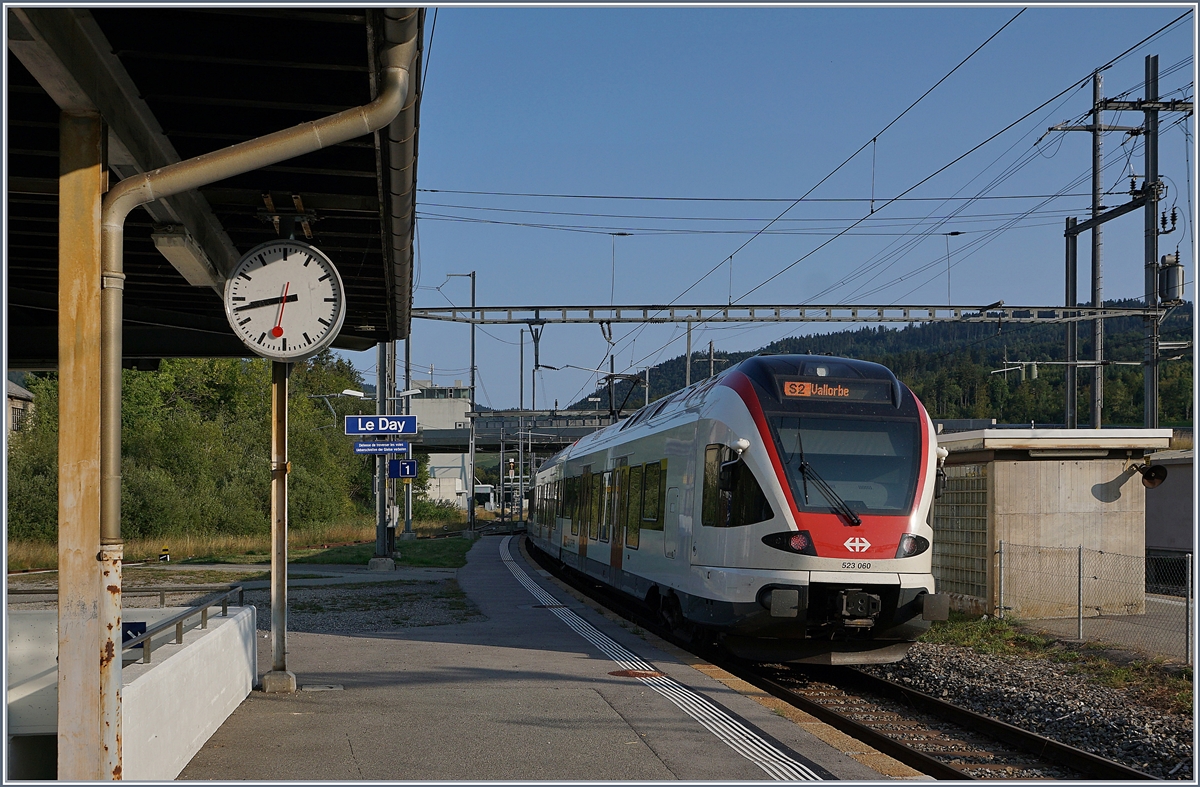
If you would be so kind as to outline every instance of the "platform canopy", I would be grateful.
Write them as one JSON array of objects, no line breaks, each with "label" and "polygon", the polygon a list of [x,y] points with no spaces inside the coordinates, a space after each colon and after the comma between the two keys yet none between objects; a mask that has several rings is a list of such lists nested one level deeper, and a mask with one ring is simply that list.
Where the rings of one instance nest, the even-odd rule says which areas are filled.
[{"label": "platform canopy", "polygon": [[[99,111],[107,124],[111,182],[367,103],[374,97],[378,71],[376,53],[398,34],[382,9],[339,7],[78,8],[8,7],[7,244],[9,369],[53,369],[57,364],[58,192],[59,118],[62,111]],[[227,326],[220,295],[226,276],[241,255],[257,244],[286,235],[293,220],[296,238],[316,244],[336,262],[347,289],[348,313],[335,347],[355,351],[408,336],[412,298],[412,247],[420,80],[416,80],[402,115],[379,132],[137,208],[125,224],[124,356],[126,365],[148,366],[165,357],[242,357],[250,354]],[[424,11],[417,11],[417,41],[423,40]],[[419,50],[414,74],[423,71]]]}]

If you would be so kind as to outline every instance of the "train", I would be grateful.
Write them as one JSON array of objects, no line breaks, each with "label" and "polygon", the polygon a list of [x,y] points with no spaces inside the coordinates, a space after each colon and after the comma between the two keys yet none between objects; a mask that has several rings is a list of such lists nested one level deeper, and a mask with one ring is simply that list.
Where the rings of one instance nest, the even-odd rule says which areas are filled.
[{"label": "train", "polygon": [[948,618],[948,595],[936,593],[932,567],[931,507],[944,482],[945,450],[938,447],[933,424],[920,400],[886,366],[859,360],[821,355],[759,355],[642,407],[628,417],[584,437],[539,465],[532,488],[526,535],[532,548],[647,605],[680,635],[711,642],[744,659],[770,663],[865,664],[899,661],[932,621]]}]

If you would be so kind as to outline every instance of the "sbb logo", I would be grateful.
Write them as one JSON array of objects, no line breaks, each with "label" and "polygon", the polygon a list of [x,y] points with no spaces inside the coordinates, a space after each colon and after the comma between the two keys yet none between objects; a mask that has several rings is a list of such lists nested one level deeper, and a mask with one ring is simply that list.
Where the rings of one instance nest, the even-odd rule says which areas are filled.
[{"label": "sbb logo", "polygon": [[849,551],[857,553],[864,552],[870,548],[870,544],[864,537],[851,537],[843,544]]}]

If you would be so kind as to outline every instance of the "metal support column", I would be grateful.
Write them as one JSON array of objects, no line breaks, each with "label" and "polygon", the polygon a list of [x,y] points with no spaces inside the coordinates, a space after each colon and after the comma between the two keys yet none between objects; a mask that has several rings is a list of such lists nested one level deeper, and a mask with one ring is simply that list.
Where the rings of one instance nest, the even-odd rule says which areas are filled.
[{"label": "metal support column", "polygon": [[[1149,309],[1158,309],[1158,230],[1157,217],[1159,201],[1158,142],[1159,123],[1158,109],[1145,110],[1145,186],[1147,194],[1144,217],[1145,235],[1145,306]],[[1156,316],[1144,317],[1144,427],[1158,428],[1158,341],[1159,323]],[[1145,57],[1146,102],[1158,102],[1158,55],[1149,55]]]},{"label": "metal support column", "polygon": [[[387,520],[387,454],[381,454],[376,457],[376,543],[375,558],[388,557],[386,528]],[[376,384],[376,415],[387,415],[388,393],[386,370],[387,366],[386,343],[380,341],[377,345]]]},{"label": "metal support column", "polygon": [[524,510],[525,502],[525,448],[524,423],[523,416],[519,416],[518,421],[518,460],[517,465],[518,485],[517,522],[524,522],[525,514]]},{"label": "metal support column", "polygon": [[1186,556],[1186,575],[1185,580],[1187,585],[1185,615],[1185,647],[1186,651],[1185,662],[1189,666],[1193,664],[1193,640],[1194,636],[1193,617],[1194,584],[1193,573],[1193,554],[1189,552]]},{"label": "metal support column", "polygon": [[1078,548],[1077,567],[1077,639],[1083,641],[1083,548],[1081,544]]},{"label": "metal support column", "polygon": [[[1102,99],[1102,76],[1098,70],[1093,78],[1092,159],[1092,197],[1091,215],[1094,220],[1101,214],[1101,195],[1103,190],[1102,173],[1102,135],[1104,130],[1102,122],[1102,111],[1099,106]],[[1092,322],[1093,358],[1097,363],[1092,369],[1091,402],[1091,428],[1100,428],[1102,424],[1104,369],[1102,362],[1104,358],[1104,324],[1102,319],[1098,318]],[[1102,230],[1099,223],[1091,229],[1091,260],[1092,270],[1091,303],[1094,308],[1101,308],[1103,303],[1102,244]]]},{"label": "metal support column", "polygon": [[269,693],[288,693],[296,691],[296,676],[287,669],[286,657],[287,605],[287,476],[289,468],[287,444],[287,415],[288,381],[292,364],[272,362],[271,511],[272,535],[271,590],[271,616],[272,670],[262,677],[263,691]]},{"label": "metal support column", "polygon": [[[475,419],[472,415],[470,419],[469,455],[468,464],[468,477],[467,482],[469,491],[468,510],[468,527],[473,532],[476,524],[475,507],[475,480],[476,476],[475,457],[476,450],[475,443]],[[476,411],[476,327],[473,322],[471,326],[469,383],[470,391],[470,403],[471,413]],[[472,271],[469,275],[471,282],[471,307],[473,312],[476,305],[476,272]]]},{"label": "metal support column", "polygon": [[610,351],[609,359],[610,363],[610,372],[608,378],[608,394],[609,414],[611,419],[615,422],[616,416],[615,389],[615,359]]},{"label": "metal support column", "polygon": [[692,346],[692,320],[686,322],[686,354],[685,377],[685,387],[690,386],[691,382]]},{"label": "metal support column", "polygon": [[529,328],[532,340],[534,356],[531,374],[531,410],[536,410],[536,387],[537,373],[540,362],[540,337],[543,329],[541,325],[537,325],[530,323]]},{"label": "metal support column", "polygon": [[998,544],[997,577],[997,604],[996,617],[1003,620],[1005,608],[1004,601],[1004,541],[1000,540]]},{"label": "metal support column", "polygon": [[[404,485],[405,510],[404,517],[404,535],[406,539],[414,538],[412,526],[413,504],[412,496],[413,492],[411,481]],[[412,339],[411,333],[405,340],[405,383],[404,387],[405,391],[412,391],[411,343]],[[405,396],[404,401],[404,411],[406,415],[412,414],[412,396]],[[408,445],[405,455],[406,459],[411,460],[413,456],[412,439],[406,441]]]},{"label": "metal support column", "polygon": [[505,487],[505,439],[503,423],[500,428],[500,432],[498,477],[499,499],[499,517],[502,521],[505,517],[505,499],[504,495]]},{"label": "metal support column", "polygon": [[[1071,321],[1066,324],[1066,357],[1064,394],[1065,398],[1065,428],[1073,429],[1078,427],[1078,377],[1077,373],[1078,351],[1078,322]],[[1078,260],[1078,234],[1069,231],[1078,224],[1076,217],[1069,217],[1066,221],[1067,232],[1065,236],[1066,244],[1066,297],[1064,305],[1069,307],[1078,305]]]},{"label": "metal support column", "polygon": [[[101,663],[101,582],[96,557],[100,550],[101,488],[101,269],[100,204],[107,184],[106,129],[99,113],[81,112],[60,115],[58,354],[59,361],[58,512],[58,643],[57,778],[73,781],[120,778],[120,658]],[[115,723],[116,752],[104,752],[104,722]],[[104,769],[116,754],[117,772]],[[103,710],[100,695],[107,685]],[[117,693],[111,691],[114,676]]]},{"label": "metal support column", "polygon": [[[385,544],[386,554],[390,556],[395,552],[397,518],[398,489],[399,479],[387,478],[385,473],[386,494],[385,523]],[[396,373],[396,365],[397,357],[395,341],[385,342],[387,359],[386,372],[387,387],[385,396],[386,412],[389,416],[398,414],[401,408],[397,398]],[[394,455],[388,455],[389,460]]]}]

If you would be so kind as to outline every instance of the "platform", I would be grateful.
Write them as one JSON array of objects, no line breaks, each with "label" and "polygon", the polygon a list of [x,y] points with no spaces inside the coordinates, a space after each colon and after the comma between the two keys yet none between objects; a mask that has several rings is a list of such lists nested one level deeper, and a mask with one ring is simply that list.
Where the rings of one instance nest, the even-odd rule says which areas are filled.
[{"label": "platform", "polygon": [[[204,742],[240,704],[255,683],[255,608],[231,606],[229,616],[212,615],[202,630],[197,616],[188,624],[183,643],[176,644],[174,628],[155,636],[150,664],[140,663],[141,648],[125,650],[122,671],[122,728],[124,778],[128,780],[172,780],[199,750]],[[53,610],[8,611],[7,650],[8,677],[7,704],[7,777],[17,779],[51,779],[55,778],[58,722],[57,612]],[[155,624],[185,610],[175,607],[147,609],[131,608],[122,611],[123,621]]]},{"label": "platform", "polygon": [[181,779],[220,780],[831,780],[877,780],[888,777],[862,763],[862,745],[832,746],[776,712],[687,664],[639,633],[611,621],[566,592],[522,556],[516,537],[480,538],[456,578],[487,620],[361,636],[288,632],[288,666],[308,690],[285,696],[252,692],[179,775]]}]

